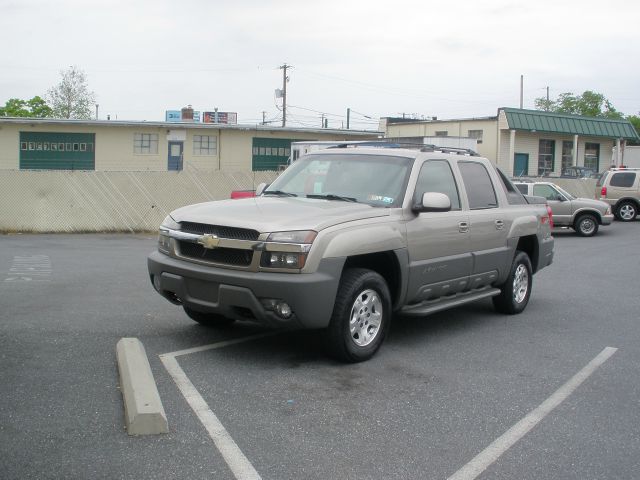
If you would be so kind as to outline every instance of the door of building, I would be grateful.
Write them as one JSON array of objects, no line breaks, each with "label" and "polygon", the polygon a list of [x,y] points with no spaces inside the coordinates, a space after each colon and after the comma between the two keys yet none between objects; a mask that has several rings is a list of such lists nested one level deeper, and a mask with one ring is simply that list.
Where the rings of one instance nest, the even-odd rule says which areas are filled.
[{"label": "door of building", "polygon": [[168,171],[181,171],[183,168],[183,148],[184,142],[180,141],[169,141],[168,144]]},{"label": "door of building", "polygon": [[515,153],[514,160],[513,177],[519,177],[528,175],[529,158],[529,154],[521,153]]}]

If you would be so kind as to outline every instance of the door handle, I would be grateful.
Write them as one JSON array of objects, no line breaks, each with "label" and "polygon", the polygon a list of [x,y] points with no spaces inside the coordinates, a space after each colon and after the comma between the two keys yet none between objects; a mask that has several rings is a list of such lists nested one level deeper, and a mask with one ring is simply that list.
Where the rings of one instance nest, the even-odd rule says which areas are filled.
[{"label": "door handle", "polygon": [[504,222],[501,220],[496,220],[495,223],[495,228],[498,230],[502,230],[504,226]]},{"label": "door handle", "polygon": [[462,233],[467,233],[469,230],[469,224],[466,222],[460,222],[459,225],[459,232]]}]

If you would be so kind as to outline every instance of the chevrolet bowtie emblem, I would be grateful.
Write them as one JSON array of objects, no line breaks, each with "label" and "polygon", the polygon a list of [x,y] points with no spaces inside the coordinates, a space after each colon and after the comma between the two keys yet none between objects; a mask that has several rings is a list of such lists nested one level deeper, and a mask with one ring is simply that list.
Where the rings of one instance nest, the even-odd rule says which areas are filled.
[{"label": "chevrolet bowtie emblem", "polygon": [[212,234],[210,234],[201,236],[197,239],[197,243],[202,245],[205,249],[214,249],[218,247],[220,240],[217,236]]}]

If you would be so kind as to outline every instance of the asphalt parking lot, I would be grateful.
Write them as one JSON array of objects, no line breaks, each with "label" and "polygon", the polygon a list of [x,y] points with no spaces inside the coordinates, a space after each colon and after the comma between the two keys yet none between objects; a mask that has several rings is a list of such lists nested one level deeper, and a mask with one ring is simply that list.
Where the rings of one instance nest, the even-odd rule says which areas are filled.
[{"label": "asphalt parking lot", "polygon": [[[523,314],[511,317],[494,313],[489,300],[420,319],[396,319],[384,346],[371,361],[345,366],[325,357],[316,332],[271,332],[244,322],[224,330],[209,330],[196,324],[152,290],[146,271],[146,255],[156,246],[153,235],[2,235],[0,244],[0,478],[140,478],[387,479],[546,479],[637,478],[640,467],[640,221],[603,227],[594,238],[581,238],[568,231],[557,231],[555,264],[535,276],[531,301]],[[138,337],[144,344],[167,415],[170,433],[132,438],[126,434],[114,345],[121,337]],[[189,383],[175,382],[175,364]],[[198,412],[193,410],[194,399],[202,401]]]}]

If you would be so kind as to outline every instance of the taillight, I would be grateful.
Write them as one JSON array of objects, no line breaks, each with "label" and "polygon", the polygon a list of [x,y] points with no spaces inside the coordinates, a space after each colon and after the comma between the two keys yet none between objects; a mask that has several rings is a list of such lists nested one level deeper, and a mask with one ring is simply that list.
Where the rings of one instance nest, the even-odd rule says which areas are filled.
[{"label": "taillight", "polygon": [[[553,215],[551,207],[548,205],[546,205],[546,208],[548,216],[548,221],[551,229],[555,228],[554,227],[553,219]],[[543,219],[544,221],[544,216]]]},{"label": "taillight", "polygon": [[600,193],[601,197],[602,198],[606,198],[607,192],[607,187],[605,186],[603,186]]}]

